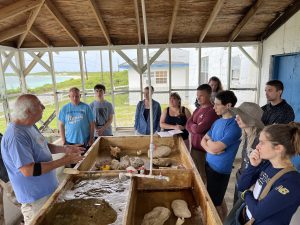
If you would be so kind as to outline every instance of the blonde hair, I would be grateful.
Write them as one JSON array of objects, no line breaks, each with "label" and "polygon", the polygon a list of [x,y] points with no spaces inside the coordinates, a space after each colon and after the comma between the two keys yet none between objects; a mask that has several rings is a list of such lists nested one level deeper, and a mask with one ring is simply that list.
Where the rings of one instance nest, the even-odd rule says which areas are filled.
[{"label": "blonde hair", "polygon": [[80,93],[80,91],[77,87],[73,87],[69,89],[69,94],[71,92],[75,92]]},{"label": "blonde hair", "polygon": [[242,151],[243,149],[243,147],[247,139],[247,147],[251,147],[251,149],[255,140],[259,135],[259,133],[260,133],[262,129],[254,126],[252,126],[249,128],[250,130],[249,134],[246,133],[244,129],[242,129],[241,143],[240,143],[238,151]]}]

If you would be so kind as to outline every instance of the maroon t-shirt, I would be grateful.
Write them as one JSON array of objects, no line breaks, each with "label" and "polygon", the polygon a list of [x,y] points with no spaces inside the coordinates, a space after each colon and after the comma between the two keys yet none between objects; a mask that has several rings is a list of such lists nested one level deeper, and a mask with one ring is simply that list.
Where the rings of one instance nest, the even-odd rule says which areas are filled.
[{"label": "maroon t-shirt", "polygon": [[194,111],[192,115],[187,122],[186,127],[186,128],[189,132],[191,135],[192,144],[192,148],[203,151],[206,151],[202,148],[201,143],[202,139],[211,127],[214,122],[214,121],[218,119],[218,117],[213,108],[213,105],[211,105],[203,109],[201,106]]}]

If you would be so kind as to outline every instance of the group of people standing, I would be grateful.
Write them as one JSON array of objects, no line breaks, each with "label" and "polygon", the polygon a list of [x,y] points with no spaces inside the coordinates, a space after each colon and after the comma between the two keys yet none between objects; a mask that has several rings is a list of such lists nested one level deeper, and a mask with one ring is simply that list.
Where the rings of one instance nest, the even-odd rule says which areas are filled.
[{"label": "group of people standing", "polygon": [[[236,108],[237,98],[233,91],[223,90],[220,81],[217,77],[212,77],[207,84],[202,84],[197,89],[197,109],[191,114],[188,108],[183,106],[179,94],[175,92],[170,94],[169,106],[161,112],[161,105],[156,101],[152,99],[153,119],[153,132],[176,129],[182,131],[181,135],[189,150],[200,175],[206,184],[208,192],[222,219],[228,214],[224,206],[224,197],[228,184],[233,165],[238,149],[242,152],[242,161],[241,166],[236,175],[237,178],[233,209],[225,220],[225,224],[257,224],[264,225],[288,224],[300,204],[300,194],[297,190],[300,184],[300,176],[293,166],[291,159],[300,153],[300,124],[292,122],[295,117],[292,107],[281,97],[283,90],[282,82],[275,80],[267,82],[265,90],[269,103],[262,107],[252,102],[245,102]],[[44,107],[36,96],[29,94],[21,95],[16,101],[12,121],[8,126],[1,143],[1,154],[17,199],[22,204],[21,208],[26,225],[30,222],[40,207],[54,191],[57,187],[58,183],[55,173],[55,169],[61,166],[76,163],[82,159],[82,153],[100,136],[112,135],[111,125],[114,113],[113,105],[104,99],[105,85],[98,84],[94,87],[95,101],[88,105],[80,101],[80,90],[72,87],[69,91],[70,103],[63,106],[58,116],[60,133],[63,145],[59,146],[47,143],[45,139],[35,127],[35,123],[41,119]],[[150,134],[150,111],[149,92],[153,95],[154,87],[145,87],[144,92],[144,100],[139,102],[136,108],[134,128],[137,134]],[[51,154],[65,152],[64,158],[53,160]]]},{"label": "group of people standing", "polygon": [[[239,107],[234,107],[238,100],[233,91],[223,90],[220,80],[216,77],[212,77],[207,84],[200,85],[197,89],[196,109],[192,114],[181,103],[180,95],[171,92],[169,105],[160,116],[159,102],[153,101],[154,115],[154,132],[164,129],[176,129],[184,131],[181,135],[190,151],[194,163],[206,185],[209,194],[224,224],[260,224],[265,225],[270,224],[289,224],[292,217],[300,204],[300,193],[296,191],[300,181],[300,176],[296,169],[299,165],[295,159],[299,161],[300,145],[300,125],[294,122],[295,116],[292,107],[281,97],[284,89],[282,82],[278,80],[271,80],[266,83],[265,92],[268,103],[262,107],[255,103],[249,102],[242,103]],[[234,207],[226,219],[227,209],[224,203],[224,197],[228,184],[234,160],[238,151],[242,153],[242,162],[236,174],[236,184],[234,196]],[[135,128],[139,134],[149,134],[150,123],[144,112],[142,107],[137,107],[137,112],[135,118]],[[145,95],[145,100],[140,102],[138,106],[145,104],[149,101]],[[191,146],[187,145],[189,138]],[[147,127],[144,131],[140,127]],[[267,185],[272,179],[272,184]],[[144,121],[141,126],[140,120]],[[149,108],[149,105],[143,107]]]},{"label": "group of people standing", "polygon": [[89,105],[80,101],[81,96],[78,88],[74,87],[69,90],[69,95],[70,103],[64,105],[60,111],[58,118],[59,120],[59,129],[62,142],[63,145],[75,145],[73,144],[81,145],[87,150],[93,143],[96,138],[100,136],[112,136],[112,128],[111,124],[113,120],[114,110],[112,104],[104,99],[106,89],[104,85],[100,84],[94,85],[94,90],[95,100]]}]

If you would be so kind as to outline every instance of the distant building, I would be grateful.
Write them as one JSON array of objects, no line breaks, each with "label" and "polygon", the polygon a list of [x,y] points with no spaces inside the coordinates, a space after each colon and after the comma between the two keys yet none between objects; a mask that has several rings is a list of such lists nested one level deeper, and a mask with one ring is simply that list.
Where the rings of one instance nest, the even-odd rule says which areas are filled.
[{"label": "distant building", "polygon": [[[172,89],[190,89],[194,91],[177,91],[180,95],[182,99],[182,103],[186,105],[190,105],[192,110],[196,96],[196,89],[198,86],[199,73],[198,62],[198,49],[193,48],[185,49],[178,49],[172,49],[171,55],[172,57],[172,70],[171,77]],[[225,90],[227,86],[228,62],[228,48],[220,47],[214,48],[202,48],[201,55],[201,76],[200,83],[205,83],[210,77],[215,76],[219,77],[221,80]],[[231,88],[256,88],[256,79],[258,72],[258,68],[253,65],[249,60],[237,47],[233,47],[231,55]],[[155,88],[155,92],[160,91],[164,91],[160,94],[156,93],[152,96],[162,104],[168,104],[169,101],[167,92],[169,91],[169,57],[168,52],[166,49],[151,66],[151,85]],[[131,66],[126,63],[121,64],[118,68],[128,70],[128,74],[129,90],[134,91],[140,91],[140,82],[139,75]],[[239,104],[245,101],[255,101],[255,96],[256,92],[251,90],[245,91],[241,91],[235,90]],[[135,93],[129,92],[129,105],[135,105],[140,99],[140,93]],[[257,54],[257,46],[252,46],[250,47],[244,47],[249,55],[256,60]],[[148,76],[146,71],[143,75],[142,79],[143,87],[148,86]],[[150,59],[154,54],[156,53],[150,53]],[[144,55],[144,65],[146,60]],[[132,61],[136,63],[136,59]]]},{"label": "distant building", "polygon": [[[172,74],[171,79],[172,85],[172,89],[183,89],[189,86],[189,52],[185,50],[179,49],[172,49]],[[151,66],[150,70],[151,74],[151,85],[155,88],[155,92],[162,91],[166,92],[169,91],[169,57],[168,52],[166,49]],[[140,90],[140,82],[139,75],[128,63],[124,63],[118,66],[121,69],[128,69],[128,80],[129,90]],[[168,104],[169,100],[168,98],[168,94],[163,93],[159,94],[156,93],[153,97],[162,104]],[[135,93],[129,92],[129,105],[135,105],[140,99],[140,93]],[[148,85],[148,76],[147,71],[143,74],[142,81],[143,88]],[[151,53],[150,58],[152,57],[155,53]],[[134,61],[136,64],[136,58]],[[182,98],[185,96],[181,96]]]}]

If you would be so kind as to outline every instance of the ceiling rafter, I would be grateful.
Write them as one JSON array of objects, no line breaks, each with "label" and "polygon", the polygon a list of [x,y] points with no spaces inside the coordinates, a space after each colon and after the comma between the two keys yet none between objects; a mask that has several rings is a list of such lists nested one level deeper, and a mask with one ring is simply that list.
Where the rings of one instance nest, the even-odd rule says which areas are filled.
[{"label": "ceiling rafter", "polygon": [[266,29],[261,36],[261,40],[265,40],[266,39],[272,34],[282,25],[290,18],[296,13],[300,10],[300,1],[298,0],[289,6],[285,11],[285,12],[275,19]]},{"label": "ceiling rafter", "polygon": [[139,13],[138,4],[138,0],[134,0],[134,4],[135,12],[136,22],[138,34],[139,44],[141,44],[141,31],[140,26]]},{"label": "ceiling rafter", "polygon": [[55,18],[57,21],[62,27],[69,35],[75,43],[79,46],[81,45],[81,42],[78,36],[69,24],[65,18],[59,11],[53,3],[49,0],[45,0],[45,5],[49,11]]},{"label": "ceiling rafter", "polygon": [[97,6],[95,1],[93,0],[88,0],[88,1],[93,12],[96,18],[98,25],[99,25],[102,32],[109,46],[110,45],[112,44],[111,41],[106,25],[105,25],[101,15],[100,11]]},{"label": "ceiling rafter", "polygon": [[48,47],[52,45],[48,38],[35,27],[33,25],[29,31],[33,36],[34,36],[42,43],[46,46]]},{"label": "ceiling rafter", "polygon": [[32,10],[30,15],[29,18],[28,18],[26,23],[27,27],[26,31],[20,36],[18,42],[17,46],[19,49],[22,45],[32,26],[43,5],[45,0],[40,0],[40,5],[36,8]]},{"label": "ceiling rafter", "polygon": [[40,0],[19,0],[21,1],[17,1],[1,9],[0,10],[0,22],[9,18],[17,15],[30,10],[40,5]]},{"label": "ceiling rafter", "polygon": [[0,42],[4,41],[11,38],[19,35],[25,32],[27,28],[28,27],[24,24],[22,25],[20,25],[6,30],[0,33]]},{"label": "ceiling rafter", "polygon": [[209,18],[206,23],[204,28],[201,33],[199,38],[199,42],[203,42],[204,39],[206,35],[211,27],[217,16],[223,5],[224,1],[225,0],[218,0],[213,9],[209,17]]},{"label": "ceiling rafter", "polygon": [[171,23],[169,29],[168,39],[168,43],[171,43],[172,42],[172,38],[175,25],[177,15],[179,6],[180,0],[175,0],[175,3],[173,8],[172,17]]},{"label": "ceiling rafter", "polygon": [[264,1],[265,0],[257,0],[253,6],[250,9],[240,22],[236,27],[232,33],[231,34],[229,40],[231,42],[235,40],[238,36],[242,29],[251,19],[256,13]]}]

